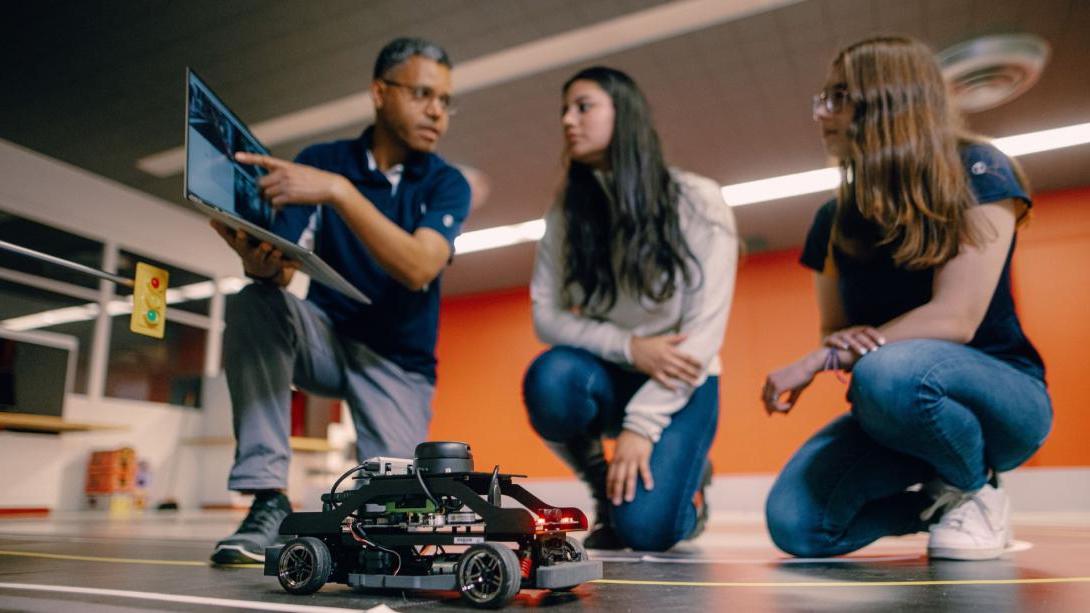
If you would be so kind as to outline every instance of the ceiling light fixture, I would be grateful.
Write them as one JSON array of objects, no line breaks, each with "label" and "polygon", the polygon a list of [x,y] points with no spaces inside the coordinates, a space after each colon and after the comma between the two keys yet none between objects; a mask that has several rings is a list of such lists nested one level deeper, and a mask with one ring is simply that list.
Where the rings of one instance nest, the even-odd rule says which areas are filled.
[{"label": "ceiling light fixture", "polygon": [[455,254],[462,254],[491,249],[527,242],[538,241],[545,233],[545,219],[537,219],[516,224],[466,232],[458,236],[455,240]]},{"label": "ceiling light fixture", "polygon": [[1090,123],[1084,123],[1064,127],[993,139],[993,144],[1006,154],[1013,157],[1090,143]]},{"label": "ceiling light fixture", "polygon": [[723,186],[721,189],[724,201],[734,207],[753,203],[786,198],[798,195],[827,191],[836,188],[840,181],[840,170],[836,167],[815,170]]},{"label": "ceiling light fixture", "polygon": [[[722,186],[723,199],[732,206],[738,206],[831,190],[839,184],[839,172],[837,167],[780,176],[767,179]],[[1009,156],[1015,157],[1072,146],[1090,143],[1090,122],[1063,127],[993,139],[991,143]]]},{"label": "ceiling light fixture", "polygon": [[1049,58],[1050,50],[1048,42],[1042,38],[1031,34],[999,34],[979,37],[953,46],[938,53],[937,57],[958,108],[967,113],[978,112],[994,108],[1012,100],[1029,90],[1039,79]]}]

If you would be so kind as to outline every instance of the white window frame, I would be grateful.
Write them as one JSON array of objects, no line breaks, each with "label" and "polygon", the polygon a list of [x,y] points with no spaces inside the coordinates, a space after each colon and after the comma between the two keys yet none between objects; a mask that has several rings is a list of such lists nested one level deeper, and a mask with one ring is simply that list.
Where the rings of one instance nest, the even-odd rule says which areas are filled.
[{"label": "white window frame", "polygon": [[[105,386],[109,357],[112,323],[113,318],[119,316],[110,313],[109,303],[118,298],[114,282],[100,279],[98,290],[0,266],[0,278],[17,284],[87,301],[98,306],[98,312],[95,316],[91,347],[81,349],[89,352],[87,397],[93,401],[111,397],[105,395]],[[214,289],[210,297],[209,314],[203,315],[173,308],[168,320],[205,330],[206,335],[202,374],[206,377],[216,377],[221,369],[222,337],[226,295],[237,291],[235,283],[225,282],[224,278],[171,262],[174,266],[211,278]],[[116,274],[118,257],[123,250],[137,255],[141,250],[111,241],[102,242],[101,269]],[[51,338],[68,336],[40,330],[17,331],[1,327],[5,335],[47,335]],[[83,235],[33,219],[29,220],[74,235],[98,241],[94,237]],[[73,351],[70,372],[69,392],[74,384],[76,355]]]}]

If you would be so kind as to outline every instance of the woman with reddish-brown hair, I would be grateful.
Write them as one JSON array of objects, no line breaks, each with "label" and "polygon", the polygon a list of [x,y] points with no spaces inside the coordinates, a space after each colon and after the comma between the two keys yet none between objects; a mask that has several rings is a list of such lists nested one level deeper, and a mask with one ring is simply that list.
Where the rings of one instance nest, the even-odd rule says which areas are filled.
[{"label": "woman with reddish-brown hair", "polygon": [[929,556],[952,559],[988,559],[1000,556],[1010,541],[1009,502],[997,476],[1022,464],[1041,446],[1051,427],[1052,411],[1041,358],[1020,327],[1011,295],[1010,269],[1017,231],[1032,205],[1018,167],[993,145],[966,132],[948,97],[939,67],[927,46],[910,38],[891,36],[866,39],[842,49],[832,63],[824,87],[812,103],[827,151],[839,160],[843,178],[836,198],[819,209],[807,237],[801,262],[814,270],[823,337],[821,346],[767,376],[762,398],[769,413],[788,412],[816,375],[823,370],[851,370],[850,411],[820,430],[792,456],[772,488],[765,508],[771,537],[781,549],[796,556],[829,556],[852,552],[882,537],[930,530]]}]

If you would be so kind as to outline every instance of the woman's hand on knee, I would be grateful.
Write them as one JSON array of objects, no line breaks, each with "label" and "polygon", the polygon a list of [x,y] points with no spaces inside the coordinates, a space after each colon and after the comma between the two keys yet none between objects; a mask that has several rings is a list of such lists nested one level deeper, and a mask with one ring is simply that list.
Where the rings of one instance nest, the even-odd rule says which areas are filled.
[{"label": "woman's hand on knee", "polygon": [[616,444],[613,456],[608,468],[606,482],[606,493],[612,504],[617,505],[634,500],[637,488],[637,479],[642,478],[645,489],[649,491],[653,489],[654,485],[650,464],[650,458],[654,443],[646,437],[631,430],[623,430],[616,440]]},{"label": "woman's hand on knee", "polygon": [[633,364],[637,370],[649,376],[670,390],[674,390],[678,383],[684,383],[691,386],[695,385],[703,371],[703,365],[694,357],[680,350],[677,346],[687,338],[682,334],[663,335],[643,337],[635,336],[631,337],[629,349]]},{"label": "woman's hand on knee", "polygon": [[854,326],[834,332],[823,339],[823,346],[851,351],[861,356],[880,347],[887,341],[879,330],[870,326]]}]

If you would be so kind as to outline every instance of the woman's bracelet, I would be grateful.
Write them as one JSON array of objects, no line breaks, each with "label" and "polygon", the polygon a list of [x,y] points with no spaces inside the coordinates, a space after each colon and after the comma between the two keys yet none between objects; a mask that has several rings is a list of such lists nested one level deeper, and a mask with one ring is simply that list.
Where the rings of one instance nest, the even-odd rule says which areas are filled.
[{"label": "woman's bracelet", "polygon": [[827,350],[822,370],[828,371],[829,370],[840,370],[840,361],[837,348],[829,347]]},{"label": "woman's bracelet", "polygon": [[838,380],[842,383],[847,383],[847,378],[844,376],[839,356],[839,350],[831,347],[827,349],[827,350],[825,359],[822,370],[833,370]]}]

